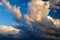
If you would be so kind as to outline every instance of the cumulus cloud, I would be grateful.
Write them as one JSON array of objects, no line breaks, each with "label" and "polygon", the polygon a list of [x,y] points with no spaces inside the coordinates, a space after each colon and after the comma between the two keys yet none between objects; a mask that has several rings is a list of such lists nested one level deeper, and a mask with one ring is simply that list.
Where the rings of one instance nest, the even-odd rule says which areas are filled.
[{"label": "cumulus cloud", "polygon": [[60,25],[60,20],[58,19],[53,19],[52,17],[48,16],[47,18],[52,21],[53,24],[57,26],[55,27],[58,27],[59,29]]},{"label": "cumulus cloud", "polygon": [[8,1],[6,4],[6,6],[7,6],[9,10],[13,8],[12,7]]},{"label": "cumulus cloud", "polygon": [[30,16],[26,14],[25,17],[26,24],[31,24],[31,22],[35,21],[33,19],[29,17]]},{"label": "cumulus cloud", "polygon": [[[28,15],[25,16],[26,20],[28,24],[32,24],[32,27],[35,27],[33,28],[35,33],[35,29],[39,28],[38,29],[40,29],[40,31],[42,31],[42,35],[47,35],[44,37],[49,38],[50,37],[50,38],[54,39],[53,36],[54,35],[55,38],[60,39],[56,37],[55,35],[54,35],[55,33],[59,33],[58,29],[59,30],[60,27],[60,20],[59,19],[57,20],[57,19],[53,19],[53,18],[47,15],[48,15],[50,10],[49,8],[50,8],[50,4],[49,1],[45,2],[40,0],[32,0],[31,2],[28,3],[29,6],[29,11],[30,11],[30,13],[28,13]],[[48,37],[49,34],[50,36]],[[31,19],[33,19],[31,20]],[[36,28],[36,27],[38,27]],[[43,34],[43,33],[45,33]],[[45,9],[45,10],[44,9]],[[36,30],[37,31],[37,30]],[[38,33],[38,32],[37,32]],[[53,33],[53,34],[52,33]],[[36,35],[36,34],[35,34]],[[38,35],[38,34],[37,34]],[[50,35],[51,34],[51,35]],[[41,35],[40,35],[41,36]],[[46,36],[47,36],[47,37]]]},{"label": "cumulus cloud", "polygon": [[13,13],[17,19],[17,20],[21,20],[21,15],[22,15],[20,11],[20,7],[15,8],[17,7],[16,6],[12,6],[9,2],[6,1],[8,0],[2,0],[2,4],[3,3],[7,6],[8,10],[12,10]]},{"label": "cumulus cloud", "polygon": [[55,25],[60,27],[60,20],[58,19],[57,18],[54,22]]},{"label": "cumulus cloud", "polygon": [[[12,27],[13,26],[0,26],[0,35],[2,35],[6,37],[16,38],[20,35],[19,31],[21,31],[17,29]],[[10,35],[12,36],[9,36]]]},{"label": "cumulus cloud", "polygon": [[[59,18],[58,20],[56,19],[51,18],[53,17],[48,16],[50,9],[49,10],[50,5],[49,1],[45,2],[40,0],[31,0],[33,1],[28,3],[29,7],[30,14],[29,12],[28,15],[25,16],[26,19],[28,23],[33,22],[41,22],[41,25],[43,23],[44,24],[45,22],[46,26],[48,23],[52,22],[51,25],[53,22],[54,25],[59,25],[60,24],[59,20],[60,22]],[[47,7],[47,8],[46,9],[46,7]],[[45,10],[44,11],[44,9],[45,9]],[[56,23],[57,23],[58,24],[56,24]],[[46,24],[46,23],[47,23],[47,24]]]},{"label": "cumulus cloud", "polygon": [[20,7],[16,8],[16,6],[14,6],[13,9],[14,15],[16,16],[17,20],[21,20],[21,16]]},{"label": "cumulus cloud", "polygon": [[[29,20],[29,18],[35,21],[37,21],[37,22],[42,22],[47,16],[49,12],[49,6],[51,6],[49,5],[49,1],[48,2],[44,2],[40,0],[32,0],[32,2],[30,2],[28,4],[29,5],[29,11],[30,11],[30,14],[28,13],[29,15],[27,16],[26,18],[28,17],[28,19],[27,20]],[[46,7],[46,6],[48,6]],[[44,9],[45,9],[45,10]],[[28,16],[29,16],[29,17]],[[31,21],[31,20],[30,20]]]},{"label": "cumulus cloud", "polygon": [[[26,27],[23,29],[25,30],[21,29],[23,32],[22,34],[24,33],[25,35],[28,34],[30,36],[31,33],[32,34],[35,36],[48,38],[52,38],[52,39],[59,37],[54,35],[55,34],[56,34],[60,33],[59,29],[60,27],[60,20],[58,19],[53,19],[52,17],[48,16],[50,9],[49,9],[51,5],[50,4],[48,0],[47,2],[40,0],[30,0],[32,1],[28,3],[28,8],[30,13],[24,15],[24,19],[25,19],[22,23],[23,24],[25,25],[23,26],[21,26],[22,27]],[[12,26],[18,26],[18,27],[14,28],[12,27],[8,27],[4,26],[0,27],[0,31],[1,30],[0,34],[3,34],[6,36],[8,34],[12,34],[16,36],[18,33],[19,35],[19,31],[21,30],[17,29],[16,28],[20,27],[19,24],[20,25],[22,24],[20,23],[21,24],[18,23],[19,25],[15,25]],[[19,6],[18,9],[16,6],[12,6],[10,3],[5,0],[6,1],[3,0],[3,2],[8,8],[8,9],[13,11],[15,13],[12,13],[16,16],[17,20],[21,20],[19,19],[24,20],[22,19],[21,18],[22,14],[21,14]],[[26,24],[23,23],[26,22]],[[20,35],[22,36],[24,35],[22,35]],[[57,2],[56,1],[56,3],[57,3]],[[32,25],[29,25],[30,24]],[[29,28],[28,29],[28,27],[29,27]],[[29,31],[29,29],[30,29],[30,30]],[[5,33],[6,34],[4,34],[4,33]],[[58,38],[58,39],[59,39],[60,38]],[[30,33],[30,34],[29,34],[29,33]]]}]

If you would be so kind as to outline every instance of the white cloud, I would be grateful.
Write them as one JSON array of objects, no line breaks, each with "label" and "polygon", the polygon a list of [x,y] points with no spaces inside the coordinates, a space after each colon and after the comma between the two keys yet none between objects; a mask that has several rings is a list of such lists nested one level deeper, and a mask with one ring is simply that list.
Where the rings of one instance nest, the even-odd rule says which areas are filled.
[{"label": "white cloud", "polygon": [[57,20],[54,20],[54,24],[59,28],[60,28],[60,20],[59,19],[55,19]]},{"label": "white cloud", "polygon": [[32,24],[30,23],[35,21],[33,19],[29,17],[30,16],[26,14],[25,17],[26,24]]},{"label": "white cloud", "polygon": [[[48,16],[50,9],[49,8],[50,6],[49,1],[45,2],[40,0],[32,0],[32,1],[28,3],[30,13],[29,13],[25,15],[24,16],[25,20],[24,20],[26,23],[28,27],[31,27],[27,24],[33,24],[31,25],[34,33],[36,32],[36,28],[40,29],[40,31],[42,31],[44,35],[47,35],[48,33],[46,32],[52,33],[50,34],[55,33],[56,33],[56,30],[58,30],[57,27],[60,27],[60,20],[58,18],[58,20],[51,18],[53,17]],[[1,27],[0,28],[1,32],[0,33],[1,34],[7,35],[8,34],[14,34],[14,35],[19,33],[20,30],[16,29],[17,28],[3,26]],[[9,2],[5,1],[3,1],[8,8],[8,9],[13,11],[15,16],[16,16],[17,20],[21,20],[20,19],[22,15],[19,8],[20,7],[16,8],[16,6],[12,6]],[[27,31],[29,31],[28,29]],[[31,29],[31,31],[32,31],[32,30]],[[59,31],[58,32],[59,34]],[[10,33],[10,32],[11,32],[12,33]],[[38,32],[37,31],[37,33],[38,33]],[[4,33],[5,33],[6,34],[4,34]],[[22,32],[22,34],[23,34],[23,33]],[[46,34],[44,34],[44,33],[45,33]],[[40,36],[40,35],[39,34],[39,36]]]},{"label": "white cloud", "polygon": [[16,8],[16,6],[14,6],[13,9],[14,15],[16,16],[17,20],[21,20],[21,17],[22,15],[20,11],[20,7]]},{"label": "white cloud", "polygon": [[0,6],[2,4],[0,1]]},{"label": "white cloud", "polygon": [[52,17],[48,16],[47,18],[52,21],[53,24],[58,28],[60,28],[60,20],[58,19],[53,19]]},{"label": "white cloud", "polygon": [[[27,15],[28,19],[27,20],[31,21],[30,19],[34,20],[33,21],[42,22],[47,16],[49,12],[49,5],[50,7],[49,2],[50,1],[46,2],[39,0],[31,0],[33,1],[28,3],[30,14],[28,12],[28,17]],[[45,10],[44,11],[44,9],[45,9]]]},{"label": "white cloud", "polygon": [[[49,1],[45,2],[40,0],[31,0],[33,1],[28,3],[29,7],[30,15],[28,12],[28,15],[25,15],[26,23],[31,24],[31,22],[41,22],[39,23],[43,24],[47,26],[49,25],[54,26],[52,25],[59,26],[60,26],[60,20],[58,18],[58,20],[51,18],[53,17],[48,16],[50,9],[49,10],[50,5]],[[47,7],[47,8],[46,9],[46,7]],[[53,25],[52,24],[53,22]]]},{"label": "white cloud", "polygon": [[11,36],[12,38],[16,38],[20,35],[19,31],[21,31],[17,29],[12,27],[13,26],[0,26],[0,35],[2,35],[6,37],[10,37],[9,35],[13,35]]},{"label": "white cloud", "polygon": [[20,11],[20,7],[15,8],[17,7],[16,6],[12,6],[9,2],[6,1],[8,0],[2,0],[3,3],[7,6],[8,10],[12,10],[13,13],[17,19],[17,20],[21,20],[21,15],[22,15]]},{"label": "white cloud", "polygon": [[7,6],[9,10],[13,8],[12,7],[8,1],[6,4],[6,6]]},{"label": "white cloud", "polygon": [[[50,4],[48,0],[47,2],[41,1],[41,0],[32,0],[31,2],[28,3],[29,6],[29,11],[30,11],[30,13],[28,13],[28,15],[25,16],[26,19],[26,23],[28,23],[28,24],[32,24],[32,27],[35,27],[33,28],[34,30],[33,31],[37,30],[35,28],[37,28],[40,29],[40,31],[42,31],[43,32],[42,35],[46,35],[47,36],[49,35],[50,38],[54,39],[54,38],[52,38],[53,36],[52,35],[50,35],[48,33],[52,34],[52,33],[54,34],[57,33],[56,31],[58,30],[58,28],[60,28],[60,20],[58,19],[58,20],[57,19],[54,19],[51,17],[47,15],[48,15],[50,10],[49,8],[50,7]],[[35,34],[35,35],[38,35],[38,34]],[[58,31],[58,33],[60,32]],[[47,39],[48,37],[46,37]],[[33,19],[31,20],[31,19]],[[47,33],[47,32],[49,32]],[[55,36],[54,36],[56,38]],[[33,20],[33,21],[32,21]],[[37,32],[38,33],[38,32]]]}]

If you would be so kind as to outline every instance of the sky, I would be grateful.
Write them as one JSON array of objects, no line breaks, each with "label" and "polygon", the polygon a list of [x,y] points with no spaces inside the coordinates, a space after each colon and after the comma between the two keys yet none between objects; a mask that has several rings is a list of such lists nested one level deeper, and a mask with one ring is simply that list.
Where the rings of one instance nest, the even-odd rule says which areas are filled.
[{"label": "sky", "polygon": [[[11,11],[8,11],[5,5],[1,6],[0,7],[0,25],[10,25],[15,23],[14,17]],[[16,5],[18,8],[18,6],[21,7],[21,11],[23,14],[27,12],[26,9],[27,11],[27,6],[26,2],[28,2],[28,0],[18,0],[20,1],[14,0],[8,0],[12,6]]]},{"label": "sky", "polygon": [[9,24],[14,23],[13,16],[12,17],[12,12],[10,12],[7,10],[6,9],[6,8],[1,6],[0,9],[1,9],[0,14],[0,25],[11,25]]},{"label": "sky", "polygon": [[[55,2],[57,0],[52,1],[52,0],[47,1],[45,0],[46,1],[42,0],[44,1],[40,0],[2,0],[2,2],[0,2],[0,35],[4,35],[2,36],[9,38],[13,38],[20,39],[21,38],[22,39],[32,37],[33,40],[33,38],[36,39],[33,37],[37,37],[35,38],[39,37],[37,38],[44,37],[42,39],[46,38],[47,39],[51,39],[49,38],[55,39],[59,39],[60,40],[60,37],[58,36],[59,35],[60,31],[59,28],[60,30],[60,7],[59,3],[60,1],[58,0],[59,1]],[[59,34],[56,36],[55,34]]]},{"label": "sky", "polygon": [[[0,25],[12,25],[10,24],[15,23],[14,16],[12,16],[12,12],[7,10],[6,6],[4,5],[2,6],[0,6]],[[9,2],[12,6],[16,5],[16,7],[20,7],[21,12],[22,14],[26,14],[28,10],[28,5],[26,4],[30,1],[28,0],[17,0],[19,1],[15,0],[8,0]],[[56,19],[60,19],[59,15],[60,17],[60,13],[57,14],[57,13],[52,12],[51,14],[51,11],[49,15]]]}]

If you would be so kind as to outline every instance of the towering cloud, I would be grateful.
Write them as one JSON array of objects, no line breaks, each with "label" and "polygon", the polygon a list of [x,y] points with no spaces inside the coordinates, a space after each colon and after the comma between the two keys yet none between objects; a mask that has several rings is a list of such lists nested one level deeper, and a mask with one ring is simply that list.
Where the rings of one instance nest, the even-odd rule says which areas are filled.
[{"label": "towering cloud", "polygon": [[[50,10],[49,8],[50,8],[50,6],[53,7],[54,5],[50,5],[49,1],[42,1],[42,0],[32,0],[28,3],[28,8],[30,13],[24,15],[24,21],[22,21],[22,24],[21,23],[18,23],[18,25],[14,25],[14,26],[18,26],[16,28],[13,28],[13,27],[6,27],[6,26],[2,26],[2,27],[0,27],[0,30],[1,31],[0,34],[4,34],[6,36],[7,34],[12,34],[15,35],[14,37],[18,36],[18,34],[20,34],[19,32],[20,32],[20,30],[22,31],[22,34],[26,35],[26,34],[29,34],[30,35],[30,34],[33,34],[34,36],[38,36],[39,37],[51,38],[54,39],[54,38],[57,38],[57,36],[54,35],[54,34],[57,34],[60,33],[60,31],[58,31],[60,27],[60,20],[59,19],[54,19],[52,17],[48,16]],[[22,14],[21,14],[19,6],[18,8],[16,6],[13,6],[9,2],[7,2],[7,0],[2,0],[2,1],[7,7],[8,9],[13,11],[13,13],[16,16],[17,20],[21,21],[20,20],[23,20],[23,19],[21,19]],[[50,2],[53,0],[50,0]],[[20,29],[17,29],[17,28],[20,28]],[[56,3],[58,3],[58,1]],[[24,22],[26,22],[26,24]],[[24,28],[23,30],[22,28]],[[19,27],[22,27],[22,28]],[[23,36],[23,35],[20,35]],[[53,3],[53,2],[52,2]],[[23,25],[22,25],[23,24]],[[20,25],[21,25],[21,26]],[[5,34],[4,34],[5,33]],[[59,38],[58,39],[59,39]]]},{"label": "towering cloud", "polygon": [[[33,20],[38,22],[42,22],[47,16],[49,12],[49,7],[50,5],[49,5],[49,1],[48,2],[45,2],[40,0],[32,0],[32,2],[30,2],[28,4],[29,5],[30,14],[28,13],[29,15],[27,16],[29,18]],[[32,21],[28,19],[27,20]],[[44,10],[45,9],[45,10]],[[29,17],[28,16],[29,16]]]},{"label": "towering cloud", "polygon": [[[28,24],[32,22],[40,22],[42,24],[47,25],[48,23],[52,22],[51,25],[52,25],[53,22],[54,26],[55,24],[56,26],[60,24],[59,19],[58,20],[56,19],[51,18],[53,17],[48,16],[50,9],[49,10],[50,6],[50,5],[49,1],[45,2],[46,1],[36,0],[32,0],[32,1],[28,3],[29,7],[30,13],[27,13],[29,14],[25,16],[26,21]],[[50,1],[51,1],[52,0],[50,0]],[[44,9],[45,9],[45,10],[44,11]],[[50,25],[50,24],[49,24],[49,25]]]},{"label": "towering cloud", "polygon": [[[49,1],[45,2],[41,0],[30,0],[32,1],[28,3],[29,7],[30,14],[29,12],[28,15],[25,16],[26,20],[26,23],[31,24],[32,24],[33,30],[33,32],[37,31],[37,33],[34,35],[38,35],[38,31],[37,29],[41,29],[39,30],[42,31],[42,36],[45,36],[46,38],[58,39],[60,38],[57,38],[54,34],[56,33],[57,35],[60,31],[58,31],[60,27],[60,20],[58,19],[59,20],[55,19],[51,18],[53,17],[48,16],[50,9],[49,9],[51,5],[50,5]],[[41,36],[40,34],[39,36]],[[50,0],[50,1],[51,1],[52,0]],[[44,11],[44,9],[45,9],[45,10]],[[43,35],[43,33],[44,33],[44,34]],[[52,33],[53,33],[53,34],[52,35]],[[51,34],[51,35],[50,36],[50,34]],[[54,37],[55,38],[53,38],[53,37]]]}]

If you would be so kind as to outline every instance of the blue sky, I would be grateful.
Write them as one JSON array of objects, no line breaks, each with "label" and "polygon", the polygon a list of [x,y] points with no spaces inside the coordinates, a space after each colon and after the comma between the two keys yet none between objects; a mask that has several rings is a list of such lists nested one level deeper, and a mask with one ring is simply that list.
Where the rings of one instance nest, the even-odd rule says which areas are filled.
[{"label": "blue sky", "polygon": [[[0,7],[0,25],[10,25],[16,22],[14,21],[16,20],[12,20],[14,19],[14,15],[13,17],[12,12],[7,10],[5,5],[1,6]],[[18,0],[20,1],[14,0],[8,0],[12,6],[16,5],[18,8],[18,6],[21,7],[21,11],[23,14],[26,13],[27,13],[27,2],[30,0]],[[25,12],[23,12],[23,11],[24,11]]]},{"label": "blue sky", "polygon": [[4,5],[4,7],[0,6],[1,11],[0,12],[0,25],[9,25],[13,23],[15,23],[15,21],[13,19],[13,14],[12,16],[11,12],[8,11]]},{"label": "blue sky", "polygon": [[[11,11],[9,11],[6,9],[5,5],[2,6],[0,6],[0,25],[10,25],[14,23],[17,21],[13,20],[14,16],[13,16]],[[18,1],[17,0],[9,0],[10,3],[12,6],[16,5],[17,7],[19,6],[22,14],[24,14],[27,13],[28,10],[28,5],[27,4],[29,2],[29,0],[18,0]],[[50,12],[50,14],[49,15],[52,16],[53,18],[60,19],[60,13],[57,12],[57,13],[54,14],[53,12]],[[58,14],[57,13],[58,13]]]}]

